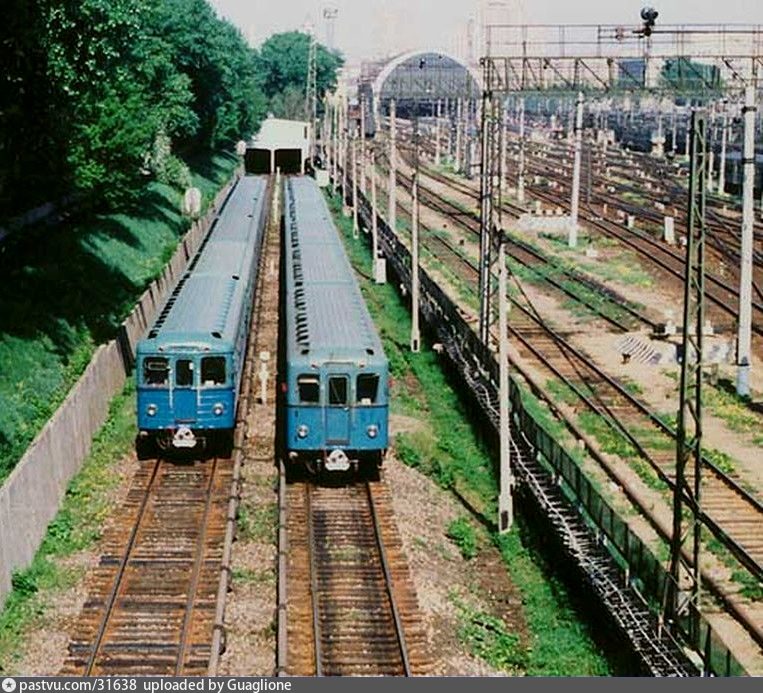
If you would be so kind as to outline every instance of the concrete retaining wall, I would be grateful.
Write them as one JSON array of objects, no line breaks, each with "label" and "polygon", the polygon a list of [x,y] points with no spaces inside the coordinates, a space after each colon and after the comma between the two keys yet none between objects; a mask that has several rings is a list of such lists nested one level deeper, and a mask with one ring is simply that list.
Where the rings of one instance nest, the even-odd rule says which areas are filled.
[{"label": "concrete retaining wall", "polygon": [[215,220],[219,209],[239,174],[220,192],[204,219],[194,222],[159,277],[151,283],[121,327],[117,338],[98,348],[84,372],[55,413],[36,437],[0,489],[0,609],[11,589],[12,574],[30,565],[45,535],[49,523],[55,518],[69,483],[90,451],[93,436],[105,421],[111,399],[123,388],[131,366],[137,343],[153,321]]}]

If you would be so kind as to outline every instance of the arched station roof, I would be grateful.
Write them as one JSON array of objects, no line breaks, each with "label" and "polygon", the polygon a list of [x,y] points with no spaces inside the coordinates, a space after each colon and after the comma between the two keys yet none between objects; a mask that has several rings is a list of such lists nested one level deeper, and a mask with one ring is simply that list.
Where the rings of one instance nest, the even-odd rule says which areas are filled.
[{"label": "arched station roof", "polygon": [[481,94],[481,79],[478,72],[451,55],[440,51],[416,50],[398,56],[385,65],[373,83],[373,96],[378,103],[385,103],[393,98],[397,101],[401,101],[466,98],[478,98]]}]

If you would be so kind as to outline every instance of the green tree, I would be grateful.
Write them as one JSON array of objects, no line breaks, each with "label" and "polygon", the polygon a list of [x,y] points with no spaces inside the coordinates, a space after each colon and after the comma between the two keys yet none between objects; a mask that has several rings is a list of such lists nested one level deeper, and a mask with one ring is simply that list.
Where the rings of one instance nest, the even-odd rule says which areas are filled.
[{"label": "green tree", "polygon": [[[269,99],[286,92],[287,88],[304,92],[306,85],[310,37],[304,33],[294,31],[272,35],[261,46],[257,61],[257,68],[265,96]],[[318,96],[333,89],[336,84],[338,70],[345,62],[339,53],[330,51],[319,43],[316,54],[316,79]]]}]

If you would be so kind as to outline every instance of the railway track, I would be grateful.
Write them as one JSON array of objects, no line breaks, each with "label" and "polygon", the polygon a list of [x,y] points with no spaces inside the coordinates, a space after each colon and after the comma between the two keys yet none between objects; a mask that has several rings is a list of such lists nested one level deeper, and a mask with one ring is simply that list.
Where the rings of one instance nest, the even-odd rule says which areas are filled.
[{"label": "railway track", "polygon": [[339,486],[319,485],[309,481],[287,484],[282,474],[282,502],[285,506],[285,541],[289,549],[279,579],[283,583],[287,608],[279,608],[279,614],[287,613],[286,642],[281,644],[287,655],[281,658],[282,674],[311,676],[352,675],[425,675],[432,664],[425,632],[421,623],[415,591],[412,585],[391,508],[391,500],[385,482],[359,481]]},{"label": "railway track", "polygon": [[[595,365],[589,357],[571,345],[566,335],[556,333],[549,325],[520,302],[513,300],[515,308],[509,329],[524,358],[555,378],[561,379],[577,402],[575,409],[586,409],[604,418],[611,429],[632,447],[631,465],[639,458],[648,464],[652,473],[665,490],[674,488],[675,446],[675,432],[622,385]],[[758,530],[763,524],[763,506],[758,495],[747,491],[736,473],[726,473],[706,457],[703,467],[703,524],[757,580],[763,579],[763,537]],[[436,239],[430,251],[454,270],[467,286],[476,288],[479,272],[476,262],[466,257],[452,244],[437,236],[427,235],[423,241],[424,245]],[[741,594],[740,586],[727,580],[714,581],[706,574],[705,579],[713,583],[713,590],[733,611],[742,603],[759,615],[763,610]],[[763,645],[763,629],[748,614],[741,619],[755,639]]]},{"label": "railway track", "polygon": [[[589,163],[583,158],[583,172],[580,179],[586,181],[588,165],[596,169],[588,196],[587,209],[596,217],[593,204],[608,205],[625,213],[632,214],[652,225],[654,231],[660,234],[663,224],[663,212],[658,211],[657,206],[671,207],[677,230],[686,233],[685,220],[687,216],[686,203],[687,190],[675,182],[675,169],[661,164],[654,164],[643,157],[635,165],[633,160],[613,157],[608,150],[606,159],[602,162],[600,157],[594,157]],[[721,279],[728,273],[738,282],[740,257],[740,244],[738,228],[742,218],[731,219],[719,210],[726,201],[708,194],[706,220],[708,253]],[[570,193],[571,163],[569,148],[552,144],[528,157],[527,174],[538,175],[553,181],[556,186],[551,195],[559,198],[558,204],[564,205]],[[758,302],[763,298],[763,289],[760,280],[763,275],[763,251],[753,250],[753,291]],[[755,221],[754,244],[760,247],[763,237],[759,222]],[[646,202],[655,205],[654,209],[624,197],[629,194],[637,196]],[[619,171],[621,175],[614,181],[602,174],[602,168],[608,172]],[[738,226],[733,233],[727,226],[732,223]],[[634,168],[643,175],[634,179]],[[638,180],[639,187],[628,181]],[[535,148],[530,147],[528,154]]]},{"label": "railway track", "polygon": [[[599,215],[581,208],[580,217],[592,228],[622,243],[674,278],[683,282],[685,259],[680,251],[657,240],[647,233],[632,229],[626,229],[620,224],[600,217]],[[711,272],[706,272],[706,296],[716,310],[716,316],[730,317],[735,320],[738,314],[737,307],[739,298],[738,289],[726,280]],[[423,174],[448,186],[473,200],[475,205],[479,203],[479,194],[473,187],[425,167]],[[570,202],[557,191],[543,190],[533,187],[528,193],[537,199],[564,209],[568,208]],[[754,334],[763,336],[763,303],[753,301],[752,307],[753,315],[752,329]],[[518,215],[526,210],[511,203],[504,203],[503,210],[512,215]]]},{"label": "railway track", "polygon": [[[513,236],[508,236],[506,248],[509,259],[532,271],[540,282],[548,285],[561,294],[578,302],[618,331],[628,332],[642,325],[654,331],[658,329],[658,322],[637,305],[594,279],[572,268],[559,265],[532,245]],[[446,198],[429,189],[426,185],[419,184],[419,194],[422,204],[434,211],[449,218],[461,228],[468,232],[475,242],[479,244],[480,226],[479,219],[476,214],[464,210]],[[447,185],[450,180],[426,170],[422,174]],[[433,240],[442,245],[450,245],[449,250],[455,252],[454,247],[441,237],[433,233]],[[409,188],[412,182],[410,177],[399,171],[398,176]],[[513,209],[509,212],[518,217]]]},{"label": "railway track", "polygon": [[206,673],[209,657],[227,507],[233,471],[232,459],[215,459],[181,465],[161,458],[142,464],[120,513],[120,522],[105,538],[99,564],[92,577],[90,593],[69,646],[69,656],[62,670],[63,675],[200,675]]}]

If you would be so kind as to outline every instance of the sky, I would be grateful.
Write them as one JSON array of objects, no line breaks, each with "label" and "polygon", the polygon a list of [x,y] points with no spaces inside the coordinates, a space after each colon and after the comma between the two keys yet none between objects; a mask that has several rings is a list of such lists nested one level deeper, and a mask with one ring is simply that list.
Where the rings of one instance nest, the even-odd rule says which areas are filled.
[{"label": "sky", "polygon": [[[271,33],[304,28],[309,22],[315,26],[318,39],[326,43],[326,24],[322,16],[324,7],[332,6],[339,11],[334,22],[335,45],[353,63],[393,54],[404,50],[429,48],[452,51],[466,50],[467,23],[471,17],[477,21],[484,0],[209,0],[219,13],[237,25],[253,45],[258,45]],[[658,0],[651,2],[633,0],[507,0],[510,22],[535,23],[575,23],[638,24],[640,8],[651,3],[660,13],[657,23],[734,23],[739,22],[763,24],[763,2],[756,0]]]}]

